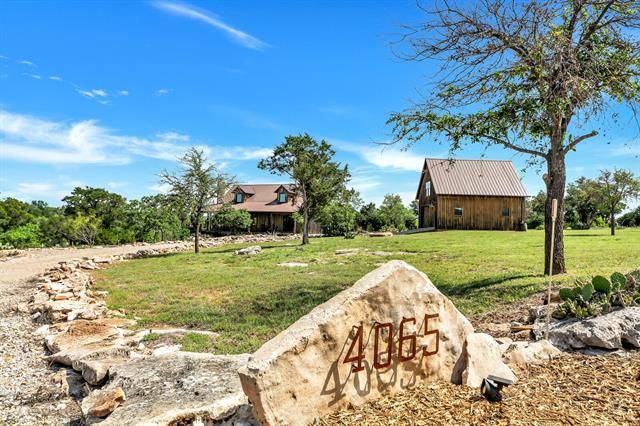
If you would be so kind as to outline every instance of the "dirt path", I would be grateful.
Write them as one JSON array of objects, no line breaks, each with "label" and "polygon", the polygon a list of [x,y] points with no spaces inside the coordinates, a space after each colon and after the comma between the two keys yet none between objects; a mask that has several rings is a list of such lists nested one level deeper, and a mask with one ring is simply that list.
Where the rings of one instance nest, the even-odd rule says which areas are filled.
[{"label": "dirt path", "polygon": [[[137,245],[127,245],[112,247],[77,249],[45,249],[29,251],[22,255],[0,263],[0,425],[29,424],[47,425],[78,424],[82,421],[78,403],[64,393],[59,385],[52,383],[51,376],[53,372],[42,359],[45,354],[43,342],[33,336],[36,326],[29,315],[16,313],[11,309],[14,305],[27,301],[31,295],[34,284],[29,282],[29,278],[63,262],[84,257],[101,257],[135,252],[144,247]],[[161,248],[175,245],[170,243],[143,246]]]}]

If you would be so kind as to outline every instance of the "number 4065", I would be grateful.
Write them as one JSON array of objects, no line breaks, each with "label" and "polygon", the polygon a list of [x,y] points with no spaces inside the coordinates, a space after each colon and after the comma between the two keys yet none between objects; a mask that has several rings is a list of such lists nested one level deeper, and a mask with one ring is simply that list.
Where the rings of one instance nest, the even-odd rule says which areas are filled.
[{"label": "number 4065", "polygon": [[[374,336],[374,352],[373,367],[377,369],[382,369],[390,366],[394,347],[394,327],[392,323],[376,323],[373,330]],[[416,322],[416,318],[405,318],[400,322],[397,342],[398,346],[397,351],[399,361],[403,362],[411,360],[415,358],[417,354],[417,333],[406,334],[405,327],[412,324],[415,328]],[[363,338],[364,332],[363,325],[353,326],[356,331],[346,355],[343,363],[352,363],[352,372],[358,372],[364,370],[363,361],[365,359]],[[426,314],[424,317],[424,332],[421,336],[425,336],[435,335],[435,348],[431,350],[425,346],[422,347],[422,356],[427,357],[437,354],[439,349],[439,329],[429,329],[429,320],[438,320],[439,314]],[[382,353],[380,349],[381,333],[384,328],[388,331],[388,337],[386,347]],[[385,354],[384,360],[380,359],[382,354]]]}]

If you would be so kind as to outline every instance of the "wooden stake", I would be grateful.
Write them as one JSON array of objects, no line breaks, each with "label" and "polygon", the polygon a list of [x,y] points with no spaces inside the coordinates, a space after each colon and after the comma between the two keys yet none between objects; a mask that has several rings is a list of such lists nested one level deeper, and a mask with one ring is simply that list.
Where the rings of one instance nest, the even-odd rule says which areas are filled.
[{"label": "wooden stake", "polygon": [[555,226],[557,214],[557,199],[552,199],[551,212],[551,218],[552,224],[551,235],[549,273],[549,278],[547,300],[547,320],[545,334],[545,340],[548,340],[551,317],[551,294],[553,271],[554,246],[555,234]]}]

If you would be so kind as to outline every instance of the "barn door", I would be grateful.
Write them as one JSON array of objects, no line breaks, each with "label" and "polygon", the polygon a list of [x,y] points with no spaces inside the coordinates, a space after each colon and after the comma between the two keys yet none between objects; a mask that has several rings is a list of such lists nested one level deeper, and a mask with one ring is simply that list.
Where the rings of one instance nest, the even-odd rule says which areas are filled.
[{"label": "barn door", "polygon": [[428,228],[435,227],[435,207],[432,205],[424,208],[423,217],[423,226],[424,228]]}]

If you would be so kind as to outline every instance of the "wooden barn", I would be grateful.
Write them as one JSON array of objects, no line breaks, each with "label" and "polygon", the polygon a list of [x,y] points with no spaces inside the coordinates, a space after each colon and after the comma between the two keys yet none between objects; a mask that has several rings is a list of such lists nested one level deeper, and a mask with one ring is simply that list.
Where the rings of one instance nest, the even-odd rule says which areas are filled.
[{"label": "wooden barn", "polygon": [[419,203],[419,228],[485,230],[523,230],[526,217],[525,200],[528,195],[511,161],[505,160],[455,160],[429,158],[425,159],[416,198]]}]

